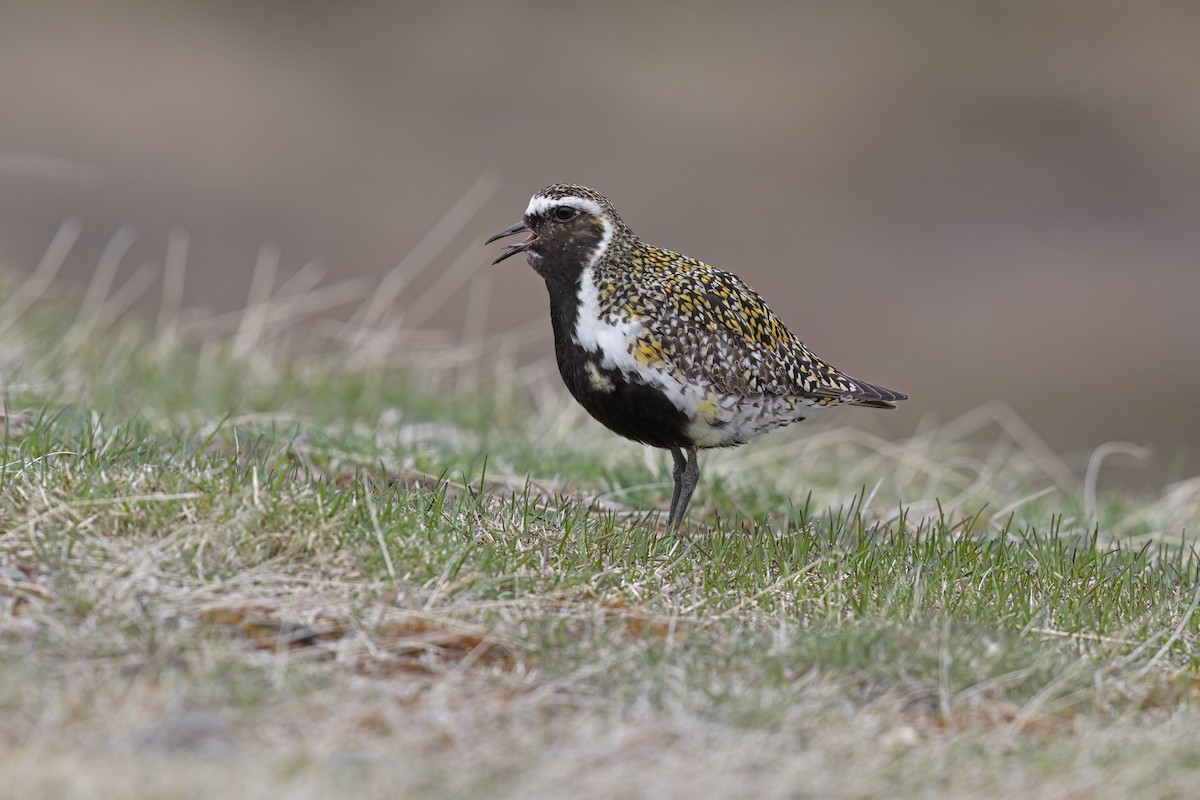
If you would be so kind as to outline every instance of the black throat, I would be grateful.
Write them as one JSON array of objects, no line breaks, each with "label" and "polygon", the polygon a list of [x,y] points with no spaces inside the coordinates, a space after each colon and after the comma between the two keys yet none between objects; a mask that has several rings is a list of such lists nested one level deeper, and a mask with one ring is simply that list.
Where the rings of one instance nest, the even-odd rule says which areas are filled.
[{"label": "black throat", "polygon": [[582,274],[582,268],[576,269],[573,275],[561,269],[543,271],[535,265],[535,269],[541,274],[545,281],[549,296],[552,327],[555,342],[556,354],[561,366],[564,355],[564,348],[574,347],[574,330],[578,320]]},{"label": "black throat", "polygon": [[586,262],[598,240],[580,242],[578,238],[572,237],[567,243],[557,242],[546,242],[528,257],[528,264],[544,279],[549,296],[552,324],[556,347],[561,361],[563,346],[573,342],[573,333],[577,320],[580,301],[580,289]]}]

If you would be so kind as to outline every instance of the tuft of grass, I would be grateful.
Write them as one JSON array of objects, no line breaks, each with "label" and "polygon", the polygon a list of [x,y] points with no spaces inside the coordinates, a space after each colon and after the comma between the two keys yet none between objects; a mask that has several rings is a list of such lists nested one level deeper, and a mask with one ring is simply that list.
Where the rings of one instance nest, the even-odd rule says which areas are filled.
[{"label": "tuft of grass", "polygon": [[292,355],[247,345],[246,326],[198,341],[154,337],[136,324],[104,324],[77,335],[82,312],[58,300],[24,304],[0,345],[4,406],[0,496],[0,767],[13,793],[25,796],[234,794],[263,796],[450,794],[468,797],[560,796],[567,782],[578,795],[859,796],[934,794],[1184,796],[1200,777],[1196,698],[1200,668],[1200,564],[1191,538],[1200,490],[1182,483],[1151,499],[1103,496],[1090,503],[1069,471],[1010,413],[996,405],[896,443],[853,428],[810,427],[710,458],[687,532],[667,535],[658,512],[670,493],[665,458],[600,431],[530,371],[462,393],[464,360],[362,360],[342,354]]}]

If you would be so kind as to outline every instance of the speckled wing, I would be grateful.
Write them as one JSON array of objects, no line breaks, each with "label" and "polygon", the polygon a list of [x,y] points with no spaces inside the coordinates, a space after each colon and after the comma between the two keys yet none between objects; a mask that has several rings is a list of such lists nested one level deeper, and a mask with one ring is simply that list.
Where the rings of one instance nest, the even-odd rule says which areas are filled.
[{"label": "speckled wing", "polygon": [[644,336],[687,382],[706,385],[722,395],[750,398],[763,395],[796,396],[819,406],[843,403],[889,408],[906,396],[846,376],[816,356],[789,331],[758,294],[735,275],[673,252],[656,249],[654,261],[670,259],[670,268],[642,272],[639,311],[646,328]]}]

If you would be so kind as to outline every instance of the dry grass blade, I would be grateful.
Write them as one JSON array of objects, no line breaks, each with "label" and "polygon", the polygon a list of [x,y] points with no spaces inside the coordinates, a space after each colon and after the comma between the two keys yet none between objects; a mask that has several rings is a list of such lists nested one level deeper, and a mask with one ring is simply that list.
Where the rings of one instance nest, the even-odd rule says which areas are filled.
[{"label": "dry grass blade", "polygon": [[350,326],[363,331],[374,329],[395,306],[400,294],[412,278],[427,268],[432,261],[467,224],[478,212],[499,187],[499,181],[494,174],[487,172],[479,177],[426,235],[385,277],[376,291],[352,318]]},{"label": "dry grass blade", "polygon": [[155,329],[162,349],[167,350],[175,346],[180,318],[183,306],[189,236],[184,229],[175,229],[169,235],[164,263],[162,293]]},{"label": "dry grass blade", "polygon": [[246,304],[242,315],[242,319],[234,336],[233,350],[236,357],[245,358],[258,343],[264,332],[267,321],[267,309],[281,255],[280,247],[270,243],[261,248],[253,271]]},{"label": "dry grass blade", "polygon": [[19,285],[0,307],[0,336],[5,335],[18,323],[25,312],[36,302],[43,297],[52,284],[59,270],[74,246],[82,230],[80,221],[72,218],[64,221],[57,231],[41,260],[26,280]]},{"label": "dry grass blade", "polygon": [[0,152],[0,173],[12,176],[30,177],[45,180],[50,180],[81,185],[89,185],[96,181],[99,174],[98,170],[69,159],[41,154],[6,152]]}]

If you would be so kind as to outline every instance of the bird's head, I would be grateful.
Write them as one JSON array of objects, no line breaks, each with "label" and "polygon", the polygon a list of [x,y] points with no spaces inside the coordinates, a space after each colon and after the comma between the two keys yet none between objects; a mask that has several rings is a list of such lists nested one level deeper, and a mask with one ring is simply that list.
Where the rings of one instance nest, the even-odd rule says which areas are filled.
[{"label": "bird's head", "polygon": [[547,278],[552,273],[575,271],[596,263],[616,239],[631,235],[608,200],[593,189],[576,185],[556,184],[541,190],[533,195],[521,221],[489,238],[486,243],[527,231],[527,237],[518,243],[508,245],[504,251],[493,263],[498,263],[518,253],[526,252],[528,263]]}]

